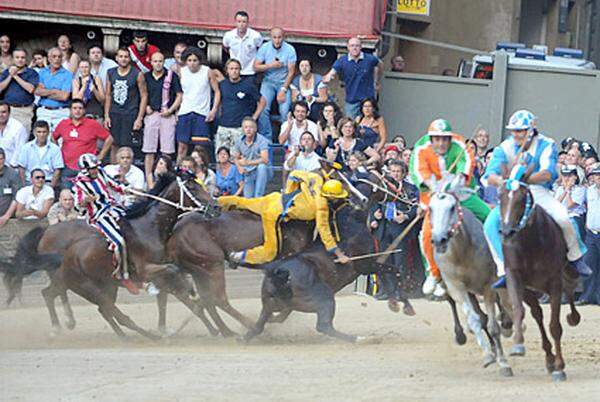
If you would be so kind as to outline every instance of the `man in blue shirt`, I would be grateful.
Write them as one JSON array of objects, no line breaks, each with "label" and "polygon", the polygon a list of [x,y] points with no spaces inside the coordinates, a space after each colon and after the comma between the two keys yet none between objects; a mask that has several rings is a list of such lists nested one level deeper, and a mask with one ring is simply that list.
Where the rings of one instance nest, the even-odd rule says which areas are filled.
[{"label": "man in blue shirt", "polygon": [[383,73],[383,62],[373,55],[362,52],[362,45],[359,38],[355,37],[348,40],[347,50],[349,55],[340,57],[334,64],[332,69],[323,78],[322,82],[329,83],[332,78],[339,74],[344,82],[346,95],[345,100],[345,112],[346,116],[353,118],[357,117],[360,111],[360,102],[366,98],[375,99],[375,93],[379,87],[380,79]]},{"label": "man in blue shirt", "polygon": [[71,72],[62,67],[62,54],[59,48],[53,48],[48,51],[48,60],[49,66],[43,69],[39,73],[39,85],[34,93],[40,97],[39,106],[37,110],[37,119],[46,121],[49,125],[52,134],[60,121],[69,117],[69,101],[72,89],[72,82],[73,76]]},{"label": "man in blue shirt", "polygon": [[27,66],[27,52],[23,49],[17,48],[12,53],[14,65],[5,70],[0,77],[0,93],[2,93],[2,98],[11,108],[11,116],[22,124],[25,128],[28,134],[30,133],[33,114],[34,92],[39,82],[39,77],[37,72]]},{"label": "man in blue shirt", "polygon": [[219,126],[215,136],[215,149],[217,150],[224,146],[230,149],[235,145],[242,136],[242,121],[244,117],[250,116],[255,120],[257,120],[266,103],[265,99],[261,96],[253,82],[253,77],[241,78],[241,63],[236,59],[229,59],[225,65],[225,68],[227,77],[218,84],[221,92],[221,115],[219,121]]},{"label": "man in blue shirt", "polygon": [[[537,132],[536,125],[536,117],[530,112],[526,110],[519,110],[512,115],[506,128],[512,132],[511,136],[495,148],[491,160],[481,181],[484,186],[492,185],[498,187],[504,185],[511,189],[513,185],[520,185],[524,172],[533,167],[532,172],[526,180],[533,197],[533,202],[542,208],[551,216],[561,229],[567,246],[567,257],[573,264],[579,273],[583,275],[592,273],[584,262],[583,257],[587,250],[580,238],[575,227],[570,218],[566,207],[553,197],[550,190],[553,182],[557,177],[556,165],[558,152],[555,142],[551,139]],[[498,288],[506,286],[505,271],[500,232],[500,208],[496,207],[488,216],[484,224],[484,232],[497,267],[500,278],[492,287]],[[502,176],[503,170],[512,167],[512,171],[508,180],[504,182]],[[520,151],[531,134],[533,136],[529,148],[520,155]]]},{"label": "man in blue shirt", "polygon": [[254,71],[257,73],[264,73],[264,77],[261,85],[260,92],[266,101],[266,106],[260,115],[259,124],[259,131],[263,135],[270,141],[272,141],[272,130],[270,120],[270,113],[272,101],[276,98],[279,105],[280,119],[281,123],[286,120],[291,102],[291,94],[289,87],[293,79],[295,71],[295,64],[297,60],[296,52],[293,46],[284,41],[284,33],[282,29],[276,27],[271,30],[271,41],[264,44],[259,48],[254,64]]},{"label": "man in blue shirt", "polygon": [[55,189],[58,184],[64,164],[61,151],[59,146],[49,141],[49,125],[44,121],[38,120],[34,125],[34,131],[35,139],[25,144],[22,148],[18,159],[19,173],[22,181],[27,185],[32,184],[30,180],[33,169],[39,169],[43,171],[48,185]]},{"label": "man in blue shirt", "polygon": [[232,152],[234,161],[238,170],[243,174],[244,180],[244,186],[243,191],[244,197],[249,198],[262,197],[265,192],[267,183],[270,177],[268,141],[261,135],[257,134],[257,123],[250,117],[245,117],[242,122],[242,129],[244,134],[235,145]]}]

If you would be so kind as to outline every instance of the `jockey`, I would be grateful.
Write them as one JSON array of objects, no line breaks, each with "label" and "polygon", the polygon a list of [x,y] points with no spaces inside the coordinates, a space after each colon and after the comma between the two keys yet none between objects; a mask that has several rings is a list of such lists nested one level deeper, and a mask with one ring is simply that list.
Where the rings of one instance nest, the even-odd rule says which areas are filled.
[{"label": "jockey", "polygon": [[125,194],[126,187],[116,181],[106,173],[95,155],[87,153],[80,156],[78,163],[80,171],[74,181],[73,191],[75,195],[75,204],[78,209],[86,212],[88,224],[96,229],[105,237],[109,244],[109,250],[113,252],[113,261],[116,266],[113,276],[119,276],[123,285],[133,294],[139,294],[138,290],[129,277],[127,251],[124,237],[121,229],[118,224],[119,219],[125,215],[123,207],[116,202],[109,189],[113,190],[120,194]]},{"label": "jockey", "polygon": [[[421,249],[429,267],[429,274],[423,285],[423,293],[427,295],[432,293],[438,297],[444,296],[445,291],[441,284],[441,276],[433,255],[432,238],[430,219],[428,208],[430,197],[437,181],[450,174],[457,175],[450,186],[455,188],[467,185],[473,188],[472,175],[475,164],[475,155],[467,146],[464,138],[460,135],[452,132],[449,122],[443,119],[436,119],[429,126],[427,134],[417,141],[408,166],[413,183],[419,188],[421,206],[426,212],[419,240]],[[485,220],[490,211],[489,207],[475,194],[464,201],[461,201],[461,205],[470,210],[481,222]]]},{"label": "jockey", "polygon": [[[570,218],[566,207],[553,197],[550,190],[553,182],[557,177],[556,167],[558,154],[557,147],[553,140],[539,133],[536,129],[536,118],[529,110],[518,110],[510,118],[506,129],[512,131],[512,136],[504,141],[494,149],[490,162],[482,179],[484,185],[500,186],[505,185],[509,186],[512,182],[521,180],[523,174],[529,167],[534,168],[527,180],[534,202],[546,211],[561,228],[568,248],[567,257],[582,276],[592,272],[583,261],[583,256],[586,251]],[[500,232],[500,207],[491,212],[484,225],[484,232],[498,270],[499,280],[492,286],[496,288],[505,287],[506,283],[504,262]],[[502,176],[503,170],[509,169],[515,165],[507,182],[503,182]],[[524,149],[525,143],[530,142],[529,149]],[[519,156],[520,150],[524,151],[517,162]]]},{"label": "jockey", "polygon": [[334,206],[348,197],[348,192],[344,190],[341,181],[330,179],[324,182],[323,178],[316,173],[295,170],[291,172],[287,180],[284,193],[276,192],[257,198],[247,198],[235,196],[222,196],[218,198],[218,203],[221,207],[228,208],[233,207],[248,210],[262,217],[264,244],[251,249],[230,253],[229,257],[231,261],[238,263],[263,264],[275,259],[279,250],[281,235],[278,223],[291,220],[316,221],[316,226],[320,237],[328,252],[335,254],[340,263],[346,263],[350,260],[337,246],[337,241],[331,231],[329,217],[330,206]]}]

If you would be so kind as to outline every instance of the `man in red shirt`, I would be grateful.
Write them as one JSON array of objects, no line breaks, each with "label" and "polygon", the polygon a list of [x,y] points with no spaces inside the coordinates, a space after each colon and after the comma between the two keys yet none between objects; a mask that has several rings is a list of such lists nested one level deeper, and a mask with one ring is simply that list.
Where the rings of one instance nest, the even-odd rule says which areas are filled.
[{"label": "man in red shirt", "polygon": [[159,51],[158,47],[148,43],[147,33],[144,31],[134,31],[132,44],[128,48],[133,65],[140,71],[144,73],[152,71],[151,58],[153,54]]},{"label": "man in red shirt", "polygon": [[70,107],[70,117],[61,121],[57,126],[52,136],[54,143],[62,139],[61,149],[65,167],[62,172],[61,179],[61,187],[70,189],[72,186],[72,179],[77,176],[79,171],[78,166],[78,160],[81,155],[88,153],[96,155],[98,147],[98,140],[104,140],[98,159],[102,161],[110,149],[114,140],[108,131],[104,129],[102,125],[93,119],[85,117],[85,106],[82,100],[78,99],[73,99]]}]

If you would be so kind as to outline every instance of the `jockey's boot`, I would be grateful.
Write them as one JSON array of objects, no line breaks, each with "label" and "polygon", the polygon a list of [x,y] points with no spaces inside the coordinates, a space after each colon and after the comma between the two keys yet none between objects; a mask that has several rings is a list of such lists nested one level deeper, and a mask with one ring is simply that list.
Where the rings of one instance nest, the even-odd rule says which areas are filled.
[{"label": "jockey's boot", "polygon": [[245,251],[233,251],[228,254],[228,258],[229,268],[232,269],[237,269],[238,265],[244,262],[245,256]]},{"label": "jockey's boot", "polygon": [[498,280],[494,282],[491,286],[494,289],[506,288],[506,277],[505,275],[501,275],[498,279]]},{"label": "jockey's boot", "polygon": [[582,257],[578,259],[570,262],[580,276],[585,277],[592,275],[593,272],[589,266],[585,263],[584,258],[585,257]]},{"label": "jockey's boot", "polygon": [[446,290],[442,284],[441,282],[438,282],[435,287],[433,294],[435,297],[440,298],[444,297],[446,294]]},{"label": "jockey's boot", "polygon": [[130,279],[121,279],[121,283],[131,294],[135,295],[139,295],[139,289],[137,285]]},{"label": "jockey's boot", "polygon": [[440,283],[441,279],[437,278],[430,274],[425,281],[422,286],[422,291],[424,295],[430,295],[436,290],[436,286]]},{"label": "jockey's boot", "polygon": [[155,296],[159,294],[160,292],[160,290],[155,286],[153,282],[147,282],[144,287],[147,293],[151,296]]}]

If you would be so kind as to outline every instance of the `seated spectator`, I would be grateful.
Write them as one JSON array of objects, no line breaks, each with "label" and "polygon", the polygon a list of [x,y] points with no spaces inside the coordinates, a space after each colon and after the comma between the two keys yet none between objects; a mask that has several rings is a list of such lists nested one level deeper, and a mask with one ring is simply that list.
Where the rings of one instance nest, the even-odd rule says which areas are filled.
[{"label": "seated spectator", "polygon": [[[210,135],[208,123],[214,120],[220,104],[221,95],[215,70],[204,65],[205,59],[201,50],[195,47],[189,47],[182,56],[187,65],[182,68],[180,77],[183,94],[181,106],[178,112],[178,119],[176,127],[176,137],[178,145],[177,158],[179,162],[187,154],[189,144],[200,145],[210,150],[211,146]],[[211,106],[211,88],[214,93],[214,99]]]},{"label": "seated spectator", "polygon": [[61,151],[65,167],[62,172],[61,177],[61,184],[62,188],[71,188],[72,184],[71,179],[78,175],[78,159],[82,154],[89,153],[96,155],[100,140],[104,142],[98,156],[98,160],[103,160],[110,150],[113,142],[112,136],[104,128],[98,121],[85,117],[86,110],[83,101],[76,99],[71,102],[70,113],[70,118],[62,120],[51,137],[55,143],[60,139],[62,139]]},{"label": "seated spectator", "polygon": [[396,145],[402,150],[406,149],[407,145],[407,143],[405,138],[403,135],[399,134],[392,140],[392,143]]},{"label": "seated spectator", "polygon": [[197,167],[195,160],[190,156],[185,156],[181,161],[179,164],[179,168],[187,170],[191,172],[195,172]]},{"label": "seated spectator", "polygon": [[21,123],[15,119],[11,117],[11,107],[3,101],[0,101],[0,148],[2,148],[5,154],[5,163],[12,167],[18,167],[18,157],[22,147],[28,141],[29,134]]},{"label": "seated spectator", "polygon": [[357,184],[359,179],[369,179],[369,174],[366,167],[367,158],[364,153],[360,151],[354,151],[349,155],[347,165],[348,168],[347,175],[350,181]]},{"label": "seated spectator", "polygon": [[592,268],[593,274],[583,282],[583,292],[578,300],[578,304],[600,304],[600,164],[596,164],[590,171],[587,178],[589,185],[586,191],[587,207],[587,214],[585,224],[586,229],[585,244],[588,250],[585,256],[585,261],[588,266]]},{"label": "seated spectator", "polygon": [[27,185],[33,184],[29,179],[33,170],[37,168],[43,171],[48,181],[46,184],[50,185],[53,189],[57,188],[60,182],[61,171],[64,167],[64,164],[60,148],[49,140],[49,126],[45,121],[37,120],[34,125],[34,140],[27,143],[22,147],[18,160],[19,172],[21,181]]},{"label": "seated spectator", "polygon": [[242,79],[240,74],[241,68],[241,63],[235,59],[230,59],[225,63],[226,74],[226,78],[219,83],[221,95],[221,115],[219,121],[219,125],[215,137],[215,148],[218,149],[224,146],[231,149],[242,135],[241,124],[244,117],[251,116],[256,120],[259,117],[262,110],[266,105],[266,100],[261,96],[252,79]]},{"label": "seated spectator", "polygon": [[300,138],[300,145],[294,146],[283,166],[286,171],[298,170],[305,171],[314,171],[321,168],[319,155],[315,151],[316,143],[315,138],[311,132],[305,131]]},{"label": "seated spectator", "polygon": [[133,66],[140,72],[145,73],[152,70],[151,62],[151,58],[153,54],[159,51],[158,47],[148,43],[148,35],[146,31],[136,30],[133,34],[132,44],[128,46],[128,49]]},{"label": "seated spectator", "polygon": [[72,45],[68,36],[66,35],[60,35],[57,41],[57,46],[60,50],[62,55],[62,67],[68,70],[74,74],[77,70],[79,63],[81,59],[77,53],[73,49]]},{"label": "seated spectator", "polygon": [[300,136],[307,131],[311,133],[316,140],[319,136],[317,125],[312,121],[307,119],[308,111],[308,105],[302,101],[297,101],[292,104],[292,113],[288,117],[287,121],[282,124],[278,139],[280,144],[286,144],[287,152],[291,152],[294,146],[300,146]]},{"label": "seated spectator", "polygon": [[103,89],[105,88],[107,81],[107,76],[108,70],[118,66],[115,61],[104,56],[103,52],[103,48],[98,44],[93,44],[89,46],[87,51],[88,55],[88,59],[90,63],[90,71],[92,76],[97,77],[101,79]]},{"label": "seated spectator", "polygon": [[299,62],[299,68],[300,74],[295,77],[290,85],[291,93],[291,99],[294,101],[302,101],[306,102],[309,108],[308,118],[315,123],[319,118],[321,110],[328,98],[328,90],[327,85],[322,82],[322,75],[312,73],[310,60],[304,59]]},{"label": "seated spectator", "polygon": [[36,112],[37,119],[46,121],[50,126],[51,134],[53,134],[56,127],[61,121],[69,116],[69,98],[71,98],[73,74],[62,66],[62,55],[61,50],[55,47],[48,51],[48,58],[49,66],[43,69],[39,73],[39,84],[34,93],[40,97],[39,106]]},{"label": "seated spectator", "polygon": [[[110,176],[114,178],[119,182],[130,188],[140,191],[144,191],[146,188],[145,177],[143,171],[137,167],[133,165],[134,151],[129,147],[121,147],[117,152],[117,164],[107,165],[105,168],[105,172]],[[117,200],[121,199],[126,207],[131,206],[136,199],[134,195],[123,195],[115,194]]]},{"label": "seated spectator", "polygon": [[64,189],[60,191],[59,197],[59,201],[54,204],[50,209],[47,216],[48,221],[49,225],[53,225],[61,222],[84,218],[77,211],[74,207],[74,198],[70,189]]},{"label": "seated spectator", "polygon": [[6,159],[4,150],[0,147],[0,227],[6,224],[9,219],[14,215],[17,206],[16,204],[15,197],[22,184],[17,172],[5,163]]},{"label": "seated spectator", "polygon": [[401,55],[397,55],[391,59],[391,71],[396,72],[404,72],[404,71],[406,67],[406,63],[404,59]]},{"label": "seated spectator", "polygon": [[159,176],[169,173],[173,173],[173,163],[171,158],[167,155],[160,155],[156,160],[153,167],[151,174],[146,176],[147,186],[149,190],[153,188]]},{"label": "seated spectator", "polygon": [[249,198],[261,197],[265,194],[267,182],[270,178],[271,173],[269,165],[269,143],[265,137],[257,134],[257,122],[250,117],[245,117],[242,122],[243,137],[235,144],[233,151],[233,159],[238,169],[243,176],[244,186],[243,191],[244,197]]},{"label": "seated spectator", "polygon": [[54,198],[54,193],[53,189],[45,184],[45,175],[42,169],[35,169],[31,171],[31,182],[34,184],[21,188],[16,195],[16,211],[15,216],[19,219],[42,219],[46,217],[52,205]]},{"label": "seated spectator", "polygon": [[95,76],[91,74],[91,63],[87,60],[81,60],[79,63],[79,74],[73,79],[72,86],[72,99],[81,99],[83,102],[86,109],[86,117],[89,117],[101,122],[104,114],[104,108],[105,96],[103,84],[101,78],[97,75]]},{"label": "seated spectator", "polygon": [[406,148],[402,151],[401,159],[408,167],[412,153],[412,148]]},{"label": "seated spectator", "polygon": [[561,169],[562,183],[556,188],[554,196],[557,200],[567,207],[569,213],[569,217],[576,222],[581,233],[583,234],[585,209],[585,198],[586,188],[581,185],[577,173],[577,167],[572,165],[566,165]]},{"label": "seated spectator", "polygon": [[164,68],[171,70],[179,75],[181,72],[181,68],[185,66],[185,63],[182,58],[183,54],[187,48],[187,44],[183,42],[179,42],[174,46],[173,53],[173,58],[167,58],[164,63]]},{"label": "seated spectator", "polygon": [[0,35],[0,73],[4,72],[8,68],[13,65],[13,61],[11,51],[11,43],[10,39],[8,35]]},{"label": "seated spectator", "polygon": [[144,120],[144,133],[142,151],[145,155],[144,166],[146,175],[151,174],[154,163],[155,155],[159,148],[162,154],[175,154],[175,139],[176,113],[181,103],[183,93],[178,75],[171,70],[164,69],[164,56],[161,52],[157,52],[152,55],[152,71],[145,73],[148,96],[148,103]]},{"label": "seated spectator", "polygon": [[401,154],[401,150],[396,145],[392,144],[386,146],[383,151],[383,159],[384,163],[389,160],[396,160],[400,158]]},{"label": "seated spectator", "polygon": [[204,148],[200,147],[195,147],[191,154],[191,156],[195,162],[195,169],[194,171],[198,180],[203,183],[206,189],[209,194],[213,195],[217,193],[216,180],[216,176],[214,171],[209,168],[210,158],[207,152]]},{"label": "seated spectator", "polygon": [[567,152],[563,150],[562,150],[558,152],[557,161],[557,169],[561,169],[565,164],[566,160]]},{"label": "seated spectator", "polygon": [[223,37],[223,47],[231,59],[239,60],[241,64],[241,75],[245,77],[253,77],[255,73],[254,68],[254,64],[258,49],[263,44],[263,38],[259,32],[249,27],[249,14],[245,11],[237,11],[235,15],[236,28],[226,32]]},{"label": "seated spectator", "polygon": [[326,154],[328,159],[339,163],[347,170],[348,158],[355,151],[361,151],[369,157],[366,165],[371,165],[379,161],[380,157],[378,153],[373,148],[366,145],[362,139],[356,137],[356,124],[350,117],[343,117],[338,124],[338,131],[342,136],[326,149]]},{"label": "seated spectator", "polygon": [[318,127],[320,147],[324,150],[328,147],[333,146],[333,143],[339,138],[339,134],[337,130],[337,125],[339,121],[343,116],[337,104],[333,102],[326,102],[321,110],[319,119],[317,122],[317,127]]},{"label": "seated spectator", "polygon": [[10,67],[1,74],[0,79],[0,92],[4,101],[11,107],[11,116],[17,120],[24,126],[27,133],[30,134],[33,115],[33,106],[35,99],[34,92],[39,82],[39,76],[36,71],[28,67],[26,62],[27,52],[23,49],[15,49],[13,52],[14,65]]},{"label": "seated spectator", "polygon": [[360,104],[360,112],[356,120],[358,127],[359,137],[369,146],[374,148],[378,152],[380,152],[384,146],[387,140],[387,132],[384,119],[379,113],[376,103],[371,99],[365,99]]},{"label": "seated spectator", "polygon": [[238,196],[242,194],[244,184],[242,175],[234,164],[231,163],[231,155],[229,149],[225,147],[222,147],[217,150],[216,186],[218,191],[217,196],[226,195],[233,195]]},{"label": "seated spectator", "polygon": [[592,169],[599,161],[598,156],[594,154],[590,155],[587,155],[584,160],[583,164],[584,166],[584,170],[586,174],[586,177],[590,173]]}]

